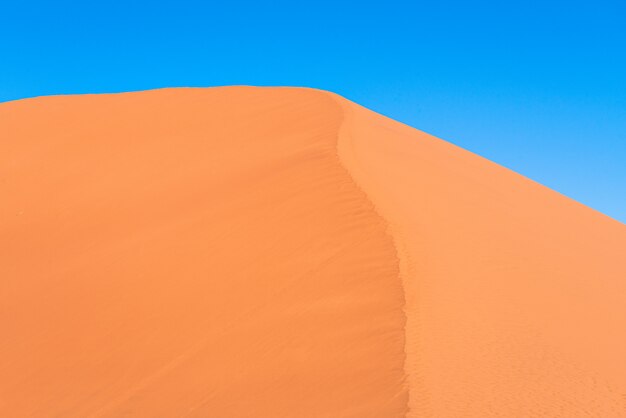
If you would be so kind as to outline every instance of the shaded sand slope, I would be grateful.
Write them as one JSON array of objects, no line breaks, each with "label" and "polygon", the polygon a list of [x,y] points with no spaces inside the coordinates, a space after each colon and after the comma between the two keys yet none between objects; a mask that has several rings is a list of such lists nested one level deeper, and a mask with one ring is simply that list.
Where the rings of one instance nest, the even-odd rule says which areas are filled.
[{"label": "shaded sand slope", "polygon": [[92,416],[207,417],[361,417],[404,416],[408,397],[403,384],[403,296],[393,244],[380,217],[340,164],[336,151],[337,130],[341,121],[340,107],[327,95],[308,90],[286,89],[221,88],[206,90],[165,90],[119,95],[42,98],[5,104],[0,107],[2,187],[0,270],[2,280],[0,329],[0,417],[85,417]]},{"label": "shaded sand slope", "polygon": [[624,225],[479,157],[369,111],[329,93],[305,89],[232,87],[208,89],[172,89],[116,95],[41,98],[0,104],[0,330],[0,416],[73,417],[621,417],[626,416],[626,234]]}]

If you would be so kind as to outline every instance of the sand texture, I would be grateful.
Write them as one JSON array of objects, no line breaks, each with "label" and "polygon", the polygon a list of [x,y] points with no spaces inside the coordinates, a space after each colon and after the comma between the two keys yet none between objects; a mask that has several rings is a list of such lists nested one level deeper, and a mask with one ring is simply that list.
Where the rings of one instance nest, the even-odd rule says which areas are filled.
[{"label": "sand texture", "polygon": [[487,160],[323,91],[292,88],[227,87],[206,89],[167,89],[125,94],[44,97],[0,104],[0,417],[132,417],[299,418],[626,417],[626,226]]}]

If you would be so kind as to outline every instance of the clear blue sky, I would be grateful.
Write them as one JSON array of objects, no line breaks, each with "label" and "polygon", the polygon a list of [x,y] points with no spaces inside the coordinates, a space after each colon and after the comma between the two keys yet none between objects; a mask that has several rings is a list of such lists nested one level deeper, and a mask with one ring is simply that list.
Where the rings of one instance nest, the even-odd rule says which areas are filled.
[{"label": "clear blue sky", "polygon": [[293,85],[328,89],[386,115],[436,135],[497,162],[626,223],[626,0],[462,1],[255,1],[63,1],[4,0],[0,2],[0,101],[52,94],[118,92],[171,86],[262,85]]}]

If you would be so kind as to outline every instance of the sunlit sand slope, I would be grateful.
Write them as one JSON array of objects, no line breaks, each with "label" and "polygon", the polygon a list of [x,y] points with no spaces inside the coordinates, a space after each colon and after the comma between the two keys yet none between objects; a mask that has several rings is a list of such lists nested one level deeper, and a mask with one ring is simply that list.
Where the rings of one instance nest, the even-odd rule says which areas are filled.
[{"label": "sunlit sand slope", "polygon": [[448,143],[388,119],[343,100],[345,119],[338,148],[345,164],[389,224],[398,250],[406,300],[406,368],[410,397],[409,417],[626,417],[626,226],[506,169]]},{"label": "sunlit sand slope", "polygon": [[626,226],[482,158],[362,108],[330,93],[305,89],[232,87],[207,89],[171,89],[115,95],[49,97],[0,104],[0,377],[0,416],[21,417],[626,417]]}]

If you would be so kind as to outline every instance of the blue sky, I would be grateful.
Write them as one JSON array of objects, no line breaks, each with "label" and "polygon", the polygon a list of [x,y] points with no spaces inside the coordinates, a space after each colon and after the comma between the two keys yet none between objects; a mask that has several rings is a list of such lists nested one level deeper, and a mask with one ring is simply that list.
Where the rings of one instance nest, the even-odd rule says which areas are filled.
[{"label": "blue sky", "polygon": [[438,136],[510,168],[626,223],[626,0],[463,1],[265,1],[79,1],[49,1],[7,0],[0,2],[0,101],[52,94],[114,92],[176,86],[257,85],[289,85],[314,87],[334,91],[374,110]]}]

